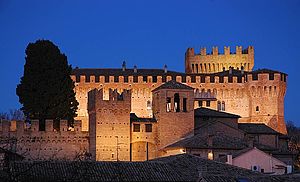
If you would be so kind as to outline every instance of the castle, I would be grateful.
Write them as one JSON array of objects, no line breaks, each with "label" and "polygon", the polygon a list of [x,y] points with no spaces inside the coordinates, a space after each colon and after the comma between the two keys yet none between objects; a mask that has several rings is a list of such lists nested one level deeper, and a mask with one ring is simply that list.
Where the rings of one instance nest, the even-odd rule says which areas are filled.
[{"label": "castle", "polygon": [[254,48],[250,46],[243,50],[241,46],[236,46],[236,53],[232,53],[229,47],[224,47],[224,54],[220,54],[217,47],[214,47],[212,53],[207,53],[205,48],[200,49],[200,54],[195,54],[194,48],[188,48],[185,54],[185,73],[169,71],[166,66],[162,69],[139,69],[135,66],[131,69],[126,68],[125,62],[120,69],[74,69],[71,77],[75,84],[76,99],[79,103],[78,115],[73,129],[69,132],[65,121],[61,122],[60,131],[53,131],[52,121],[46,121],[46,131],[38,131],[37,121],[33,121],[29,128],[24,127],[24,122],[1,122],[1,138],[8,138],[12,136],[18,139],[18,147],[35,156],[47,156],[46,159],[62,150],[60,158],[72,159],[81,152],[89,152],[94,160],[109,160],[142,161],[166,155],[163,148],[186,137],[194,135],[194,108],[205,107],[220,111],[224,111],[241,116],[237,122],[242,123],[263,123],[282,134],[286,134],[286,128],[284,120],[284,99],[286,88],[287,74],[281,72],[264,69],[252,71],[254,64]]}]

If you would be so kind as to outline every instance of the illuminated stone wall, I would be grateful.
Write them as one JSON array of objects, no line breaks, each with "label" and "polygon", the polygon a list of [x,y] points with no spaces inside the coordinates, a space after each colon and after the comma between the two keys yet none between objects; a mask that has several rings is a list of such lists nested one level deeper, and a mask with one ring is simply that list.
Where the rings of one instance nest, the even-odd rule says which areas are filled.
[{"label": "illuminated stone wall", "polygon": [[236,53],[231,53],[230,47],[224,47],[224,53],[222,54],[219,53],[218,47],[212,47],[212,53],[207,53],[205,48],[201,48],[200,54],[195,54],[194,48],[188,48],[186,52],[185,61],[185,72],[190,74],[191,73],[214,73],[223,71],[223,69],[227,70],[231,67],[242,70],[242,67],[246,71],[252,71],[254,64],[254,48],[251,46],[244,50],[243,51],[241,46],[236,46]]},{"label": "illuminated stone wall", "polygon": [[81,132],[81,121],[75,121],[73,131],[69,131],[67,125],[67,121],[61,119],[60,126],[60,131],[53,131],[53,120],[46,120],[46,131],[39,131],[38,121],[36,120],[31,121],[31,125],[26,125],[24,121],[7,121],[3,120],[0,124],[1,147],[10,150],[17,152],[19,154],[24,156],[26,160],[52,160],[61,159],[72,160],[88,151],[88,132]]},{"label": "illuminated stone wall", "polygon": [[[104,76],[99,76],[99,82],[95,82],[94,77],[96,76],[91,76],[89,83],[85,81],[85,76],[81,76],[80,81],[76,82],[76,98],[78,99],[79,103],[78,117],[75,119],[81,119],[83,123],[82,127],[84,131],[88,131],[87,97],[88,91],[95,88],[104,90],[104,98],[107,98],[109,88],[121,90],[124,89],[131,89],[132,94],[131,99],[131,111],[140,117],[153,117],[152,108],[147,107],[147,101],[150,101],[152,106],[152,95],[151,91],[164,83],[162,78],[165,77],[166,81],[173,79],[177,81],[185,84],[194,88],[195,97],[203,92],[208,92],[215,93],[216,101],[212,102],[210,108],[217,109],[217,102],[224,102],[226,112],[233,113],[241,116],[238,122],[262,122],[279,132],[286,133],[286,130],[284,120],[284,98],[286,90],[286,85],[287,75],[283,73],[277,72],[262,71],[257,73],[253,72],[246,72],[242,77],[226,75],[228,76],[220,76],[212,74],[187,75],[172,77],[166,73],[165,75],[157,76],[157,83],[152,83],[152,76],[148,76],[147,81],[143,81],[143,76],[138,76],[139,80],[137,83],[133,82],[133,76],[129,76],[128,83],[124,83],[124,77],[119,75],[119,82],[114,82],[104,83]],[[74,81],[76,81],[76,77],[74,74],[72,77]],[[256,75],[257,79],[253,79],[252,74]],[[194,103],[196,109],[198,107],[198,103]],[[219,83],[221,78],[223,78],[223,83]],[[259,111],[255,111],[257,106],[259,106]]]}]

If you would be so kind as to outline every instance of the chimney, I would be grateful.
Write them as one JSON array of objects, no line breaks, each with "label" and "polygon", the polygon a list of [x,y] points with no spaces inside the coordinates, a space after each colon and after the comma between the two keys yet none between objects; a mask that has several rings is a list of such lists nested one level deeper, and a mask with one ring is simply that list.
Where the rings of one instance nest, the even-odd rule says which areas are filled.
[{"label": "chimney", "polygon": [[165,63],[164,68],[164,73],[167,73],[167,65]]},{"label": "chimney", "polygon": [[137,67],[138,66],[134,65],[134,73],[137,73]]},{"label": "chimney", "polygon": [[127,62],[123,61],[122,66],[122,71],[125,71],[126,69],[126,63]]},{"label": "chimney", "polygon": [[232,165],[232,156],[233,155],[229,154],[227,156],[227,162],[225,163]]}]

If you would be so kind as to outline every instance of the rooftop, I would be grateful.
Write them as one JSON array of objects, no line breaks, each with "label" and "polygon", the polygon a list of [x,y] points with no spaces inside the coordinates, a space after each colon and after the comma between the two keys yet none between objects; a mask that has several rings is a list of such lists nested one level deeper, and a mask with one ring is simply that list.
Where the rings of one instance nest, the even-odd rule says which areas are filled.
[{"label": "rooftop", "polygon": [[253,134],[279,134],[277,135],[281,134],[279,133],[266,125],[261,123],[238,123],[238,128],[246,132],[246,133]]},{"label": "rooftop", "polygon": [[[206,135],[206,136],[199,134],[192,137],[181,140],[168,146],[167,148],[173,148],[182,147],[186,148],[203,149],[230,149],[239,150],[248,147],[247,143],[241,139],[232,137],[222,134],[219,134],[221,133],[209,136]],[[211,144],[209,144],[209,139],[213,140]]]},{"label": "rooftop", "polygon": [[191,87],[181,83],[177,82],[173,80],[169,81],[165,83],[153,90],[154,91],[162,89],[184,89],[189,90],[193,90],[195,89]]},{"label": "rooftop", "polygon": [[194,110],[194,112],[195,116],[202,117],[207,117],[224,118],[240,118],[240,116],[238,115],[233,114],[225,112],[214,110],[209,108],[201,107]]},{"label": "rooftop", "polygon": [[[6,176],[2,173],[0,173],[1,177],[13,178],[17,181],[100,181],[202,181],[206,182],[231,181],[237,181],[240,179],[246,179],[249,181],[280,181],[284,177],[275,177],[266,175],[230,165],[215,161],[213,161],[187,154],[183,154],[173,156],[165,157],[143,162],[109,162],[75,161],[44,161],[36,162],[24,161],[11,163],[11,176]],[[298,179],[293,178],[294,181]]]},{"label": "rooftop", "polygon": [[130,121],[133,122],[156,122],[158,121],[154,118],[143,118],[136,116],[136,114],[134,113],[130,113]]}]

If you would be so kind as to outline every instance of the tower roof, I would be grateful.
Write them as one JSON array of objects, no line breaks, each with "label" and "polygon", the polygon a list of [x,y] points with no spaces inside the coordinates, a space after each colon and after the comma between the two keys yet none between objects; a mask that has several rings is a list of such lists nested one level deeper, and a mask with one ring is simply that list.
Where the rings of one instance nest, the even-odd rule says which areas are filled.
[{"label": "tower roof", "polygon": [[182,89],[189,90],[193,90],[195,89],[191,87],[181,83],[177,82],[173,80],[172,80],[170,81],[169,81],[165,83],[153,90],[154,91],[156,91],[160,89]]}]

